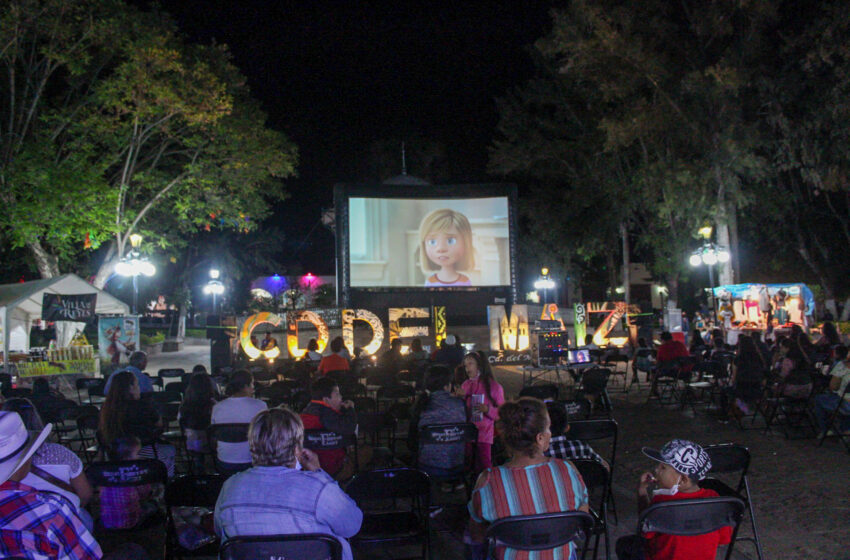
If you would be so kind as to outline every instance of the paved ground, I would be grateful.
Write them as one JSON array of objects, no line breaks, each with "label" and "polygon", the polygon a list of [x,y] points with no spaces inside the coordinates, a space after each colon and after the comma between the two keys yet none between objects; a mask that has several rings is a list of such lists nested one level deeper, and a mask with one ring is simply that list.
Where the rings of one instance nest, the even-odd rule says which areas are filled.
[{"label": "paved ground", "polygon": [[[640,473],[652,468],[652,462],[639,451],[642,446],[658,446],[675,437],[691,439],[701,444],[736,442],[747,446],[753,455],[750,475],[751,491],[761,538],[766,559],[811,560],[835,560],[850,559],[846,543],[850,542],[850,494],[848,487],[850,455],[837,441],[828,441],[819,449],[813,439],[788,441],[778,432],[765,434],[762,430],[740,431],[733,424],[720,422],[704,414],[662,407],[654,402],[646,403],[646,389],[633,389],[628,395],[615,387],[611,393],[614,404],[614,415],[620,430],[614,479],[614,490],[620,524],[612,527],[612,545],[618,536],[633,533],[636,523],[635,484]],[[463,558],[463,548],[458,539],[460,519],[456,517],[462,510],[463,497],[459,493],[455,496],[438,495],[434,497],[455,504],[455,509],[449,508],[435,520],[434,559]],[[148,371],[153,372],[162,367],[182,367],[188,371],[196,364],[210,365],[208,346],[190,346],[177,353],[162,354],[150,357]],[[517,395],[522,385],[522,377],[517,368],[497,368],[496,375],[509,397]],[[735,555],[737,559],[756,558],[751,543],[738,543]],[[751,534],[748,526],[743,526],[742,536]],[[596,448],[604,457],[608,451],[601,446]],[[369,558],[388,558],[392,556],[380,554]]]}]

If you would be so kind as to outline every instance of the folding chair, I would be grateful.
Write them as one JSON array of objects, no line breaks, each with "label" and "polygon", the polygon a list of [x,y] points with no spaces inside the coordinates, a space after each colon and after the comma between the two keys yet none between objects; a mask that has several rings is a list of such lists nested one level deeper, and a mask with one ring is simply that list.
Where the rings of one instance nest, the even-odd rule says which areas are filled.
[{"label": "folding chair", "polygon": [[558,385],[547,383],[545,384],[540,384],[523,387],[519,394],[520,398],[526,396],[537,398],[545,402],[550,401],[558,400],[559,396],[559,390]]},{"label": "folding chair", "polygon": [[639,518],[637,532],[639,537],[643,538],[644,534],[654,532],[673,535],[690,536],[706,534],[728,526],[732,527],[732,534],[725,558],[727,560],[731,558],[738,530],[743,517],[745,506],[742,500],[732,497],[717,497],[715,498],[689,499],[666,501],[652,505],[642,512]]},{"label": "folding chair", "polygon": [[175,379],[182,382],[182,376],[187,372],[182,368],[163,368],[158,370],[156,378],[162,379],[163,384],[167,383],[171,380]]},{"label": "folding chair", "polygon": [[[768,404],[768,408],[765,412],[765,434],[769,431],[775,423],[778,423],[786,439],[802,439],[808,437],[816,437],[819,433],[811,414],[814,386],[806,397],[793,397],[785,396],[784,392],[788,382],[783,380],[773,395],[765,400]],[[799,429],[803,435],[796,438],[791,438],[791,431]]]},{"label": "folding chair", "polygon": [[[138,459],[136,460],[101,462],[91,464],[85,468],[85,473],[92,487],[117,487],[140,486],[150,484],[167,484],[167,470],[165,464],[156,459]],[[100,524],[103,530],[115,534],[129,535],[135,533],[138,527],[127,529],[106,529]],[[155,516],[147,520],[145,524],[158,521]]]},{"label": "folding chair", "polygon": [[412,386],[401,384],[384,386],[380,388],[377,393],[377,400],[379,411],[383,402],[387,409],[391,405],[402,401],[408,403],[412,401],[415,395],[415,390]]},{"label": "folding chair", "polygon": [[336,538],[330,535],[322,534],[299,534],[297,535],[281,535],[234,537],[222,544],[219,554],[219,560],[244,560],[271,559],[276,558],[290,560],[342,560],[342,546]]},{"label": "folding chair", "polygon": [[[818,446],[821,446],[826,437],[838,437],[850,453],[850,433],[847,433],[842,430],[842,420],[847,419],[850,415],[841,410],[842,406],[850,392],[850,384],[848,384],[840,396],[839,404],[829,417],[823,431],[818,436]],[[830,435],[830,431],[834,432]]]},{"label": "folding chair", "polygon": [[[341,450],[347,452],[348,445],[355,443],[355,438],[346,436],[329,430],[313,429],[304,430],[304,448],[318,453],[321,462],[323,453]],[[359,464],[356,452],[354,455],[355,471],[359,471]],[[327,472],[332,476],[336,476],[343,466],[341,463],[340,468],[337,472]]]},{"label": "folding chair", "polygon": [[430,498],[430,479],[427,474],[417,469],[407,468],[391,468],[358,473],[346,487],[346,493],[353,499],[364,513],[363,521],[360,532],[350,540],[353,546],[360,549],[388,545],[399,546],[422,543],[422,559],[428,558],[430,550],[429,504]]},{"label": "folding chair", "polygon": [[708,360],[696,363],[691,371],[691,377],[685,384],[681,398],[681,408],[684,409],[687,404],[691,405],[692,410],[696,413],[696,403],[705,403],[705,395],[707,391],[712,396],[716,381],[723,375],[723,367],[720,362],[713,360]]},{"label": "folding chair", "polygon": [[99,425],[99,414],[96,412],[87,412],[79,416],[76,420],[80,446],[87,464],[92,463],[92,456],[96,457],[99,452],[99,448],[97,440],[97,432]]},{"label": "folding chair", "polygon": [[583,398],[576,399],[561,401],[558,402],[563,406],[569,422],[580,420],[585,420],[589,419],[591,410],[590,402]]},{"label": "folding chair", "polygon": [[645,372],[646,381],[649,382],[655,370],[654,356],[653,349],[649,348],[638,348],[636,352],[632,367],[633,371],[632,379],[629,384],[629,388],[636,383],[640,390],[640,379],[639,375],[641,372]]},{"label": "folding chair", "polygon": [[88,403],[96,405],[102,404],[105,399],[105,390],[106,380],[100,379],[100,383],[93,383],[86,386],[88,398]]},{"label": "folding chair", "polygon": [[[569,545],[571,542],[583,540],[584,544],[580,548],[577,557],[582,558],[586,552],[589,541],[586,537],[592,530],[594,523],[593,517],[588,513],[580,511],[570,511],[543,514],[509,517],[497,520],[487,528],[488,547],[490,552],[488,557],[494,557],[495,548],[506,548],[525,551],[549,551]],[[563,554],[564,559],[570,554]]]},{"label": "folding chair", "polygon": [[194,550],[187,550],[179,544],[176,531],[172,508],[179,507],[200,507],[214,510],[217,499],[226,477],[218,475],[184,475],[174,479],[166,486],[164,495],[167,512],[165,555],[166,559],[201,556],[216,556],[220,544],[217,538],[215,542]]},{"label": "folding chair", "polygon": [[[249,425],[248,423],[224,423],[222,424],[212,424],[207,429],[207,433],[208,445],[213,452],[215,457],[217,457],[217,441],[228,443],[243,443],[247,442]],[[215,460],[216,466],[218,472],[218,464]],[[230,474],[228,473],[218,473],[221,474]]]},{"label": "folding chair", "polygon": [[606,559],[611,560],[611,555],[609,527],[607,517],[607,505],[611,491],[611,478],[610,473],[600,462],[590,459],[580,459],[571,461],[579,472],[586,486],[588,493],[592,500],[597,495],[599,499],[597,508],[591,504],[590,513],[593,517],[594,523],[591,532],[595,537],[592,559],[596,559],[599,545],[600,537],[604,536],[606,553]]},{"label": "folding chair", "polygon": [[[589,420],[569,422],[569,430],[567,434],[570,439],[580,440],[584,442],[611,439],[611,450],[608,460],[610,470],[609,475],[612,480],[616,462],[616,454],[618,438],[618,426],[615,420],[609,419],[600,419],[598,420]],[[615,524],[619,522],[613,495],[613,492],[609,492],[608,497]]]},{"label": "folding chair", "polygon": [[425,425],[418,429],[418,447],[416,457],[416,466],[424,471],[429,472],[429,465],[421,464],[420,455],[424,445],[432,446],[451,445],[458,446],[461,451],[458,455],[459,461],[453,465],[433,466],[449,472],[443,474],[428,474],[433,479],[440,482],[463,482],[468,500],[471,498],[472,482],[467,475],[475,473],[475,453],[466,453],[467,445],[477,441],[478,435],[476,426],[472,423],[442,423]]},{"label": "folding chair", "polygon": [[[82,405],[83,403],[82,401],[81,390],[86,390],[88,394],[89,387],[94,387],[100,385],[105,385],[105,380],[102,378],[86,377],[82,377],[75,380],[75,386],[78,398],[78,403]],[[88,402],[91,402],[90,398]]]},{"label": "folding chair", "polygon": [[[622,376],[623,380],[623,392],[628,392],[628,385],[627,381],[629,365],[630,361],[628,356],[619,352],[619,349],[614,349],[612,352],[605,355],[602,365],[610,369],[612,377]],[[625,366],[622,370],[618,367],[621,363]]]},{"label": "folding chair", "polygon": [[748,448],[734,443],[711,445],[704,447],[711,460],[711,468],[708,474],[740,473],[740,477],[736,485],[731,486],[714,477],[708,477],[699,482],[699,487],[713,490],[721,496],[738,498],[743,501],[749,512],[753,537],[739,537],[738,540],[745,540],[754,542],[759,560],[763,560],[763,555],[755,519],[747,475],[751,458]]}]

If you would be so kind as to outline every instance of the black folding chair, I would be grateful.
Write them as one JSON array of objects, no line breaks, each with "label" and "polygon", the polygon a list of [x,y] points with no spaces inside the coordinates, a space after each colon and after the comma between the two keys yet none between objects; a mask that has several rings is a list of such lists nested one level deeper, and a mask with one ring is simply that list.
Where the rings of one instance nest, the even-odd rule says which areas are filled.
[{"label": "black folding chair", "polygon": [[[580,459],[571,461],[579,472],[586,486],[591,502],[590,512],[594,520],[594,524],[591,532],[595,537],[592,559],[596,558],[598,552],[600,537],[604,536],[607,560],[611,559],[610,535],[607,517],[607,505],[611,491],[611,480],[610,473],[600,462],[590,459]],[[594,507],[594,497],[598,497],[598,506]]]},{"label": "black folding chair", "polygon": [[78,435],[81,450],[88,465],[92,462],[92,458],[97,456],[100,450],[98,445],[97,436],[97,431],[99,427],[99,414],[95,409],[95,412],[87,412],[81,415],[76,419]]},{"label": "black folding chair", "polygon": [[[490,551],[489,557],[493,557],[496,548],[507,548],[526,551],[543,551],[561,548],[574,542],[580,548],[577,557],[583,558],[589,542],[588,536],[593,528],[594,520],[590,514],[580,511],[570,511],[543,514],[509,517],[497,520],[487,528],[488,547]],[[584,541],[584,545],[578,545],[580,541]],[[569,554],[563,556],[568,559]]]},{"label": "black folding chair", "polygon": [[443,423],[426,425],[418,428],[418,446],[416,464],[420,469],[428,470],[428,465],[424,465],[421,461],[420,455],[424,446],[435,446],[448,445],[459,446],[458,462],[451,465],[433,466],[449,472],[445,474],[437,475],[433,474],[429,475],[432,479],[442,482],[463,482],[468,500],[471,496],[472,481],[468,475],[475,473],[475,454],[466,452],[467,445],[478,440],[478,432],[476,426],[472,423]]},{"label": "black folding chair", "polygon": [[[78,403],[82,405],[83,404],[82,400],[81,391],[86,390],[88,395],[89,387],[105,386],[105,381],[103,378],[85,377],[75,379],[75,386],[78,398]],[[88,402],[91,402],[90,397]]]},{"label": "black folding chair", "polygon": [[559,404],[562,405],[567,416],[568,422],[571,422],[579,420],[586,420],[590,418],[591,408],[590,402],[583,398],[569,400],[559,401]]},{"label": "black folding chair", "polygon": [[698,482],[700,487],[713,490],[721,496],[738,498],[743,501],[749,512],[753,537],[738,537],[738,540],[746,540],[754,542],[759,560],[763,560],[763,555],[755,519],[747,475],[751,457],[749,451],[746,447],[732,443],[712,445],[704,447],[710,458],[712,466],[708,474],[728,474],[739,473],[739,480],[731,485],[715,477],[710,476]]},{"label": "black folding chair", "polygon": [[545,402],[549,401],[558,400],[559,396],[559,390],[558,385],[547,383],[546,384],[542,384],[527,386],[522,388],[519,394],[520,398],[526,396],[537,398]]},{"label": "black folding chair", "polygon": [[[136,460],[101,462],[88,465],[85,469],[86,476],[92,486],[96,488],[109,487],[132,487],[153,484],[167,484],[167,470],[165,464],[156,459],[138,459]],[[118,534],[127,535],[134,533],[138,527],[127,529],[108,529],[101,526],[103,530]],[[145,524],[155,521],[162,517],[154,516],[146,520]]]},{"label": "black folding chair", "polygon": [[[575,439],[585,442],[611,439],[611,451],[608,460],[610,471],[610,475],[613,480],[613,473],[615,468],[617,444],[618,440],[618,426],[615,420],[609,419],[599,419],[595,420],[573,421],[569,422],[569,430],[567,433],[569,439]],[[614,523],[618,524],[618,516],[612,491],[609,495],[609,502],[611,506],[611,512],[614,517]]]},{"label": "black folding chair", "polygon": [[[304,441],[303,445],[305,449],[318,452],[340,450],[347,451],[348,445],[355,445],[355,437],[347,437],[341,434],[329,430],[313,429],[304,430]],[[355,470],[359,472],[359,464],[356,452],[354,455]],[[336,472],[332,473],[328,472],[332,476],[336,475]]]},{"label": "black folding chair", "polygon": [[359,549],[382,547],[387,545],[400,546],[422,543],[422,559],[428,558],[430,549],[429,507],[430,499],[430,480],[427,474],[417,469],[409,468],[390,468],[363,472],[356,475],[346,487],[346,492],[357,504],[363,512],[364,516],[360,532],[350,540],[352,545]]},{"label": "black folding chair", "polygon": [[248,560],[271,559],[300,560],[342,560],[342,546],[336,538],[330,535],[322,534],[299,534],[291,535],[232,537],[222,544],[219,554],[219,560]]},{"label": "black folding chair", "polygon": [[178,540],[172,508],[179,507],[198,507],[213,510],[226,477],[218,475],[184,475],[174,479],[166,486],[164,495],[167,512],[165,559],[202,556],[216,556],[219,546],[218,539],[214,542],[193,550],[189,550],[181,546]]},{"label": "black folding chair", "polygon": [[[208,444],[211,450],[217,454],[217,441],[228,443],[244,443],[248,441],[248,430],[250,425],[247,423],[223,423],[221,424],[212,424],[207,429],[207,434]],[[228,473],[219,473],[223,475]],[[218,470],[217,462],[216,469]]]},{"label": "black folding chair", "polygon": [[[813,386],[806,397],[792,397],[784,395],[788,380],[784,380],[776,389],[773,395],[764,399],[766,404],[764,413],[765,419],[765,433],[771,430],[774,424],[779,425],[786,439],[804,439],[808,437],[817,437],[819,432],[812,417]],[[792,432],[796,432],[796,437],[792,437]]]},{"label": "black folding chair", "polygon": [[828,419],[825,428],[818,434],[818,446],[822,445],[825,438],[830,437],[838,437],[850,453],[850,433],[847,433],[842,430],[842,423],[849,415],[841,411],[841,407],[850,392],[850,384],[848,384],[840,396],[839,404]]},{"label": "black folding chair", "polygon": [[171,379],[176,379],[182,381],[182,376],[187,372],[182,368],[163,368],[158,370],[157,377],[163,380],[163,383],[167,383]]},{"label": "black folding chair", "polygon": [[[642,512],[638,521],[638,536],[642,538],[644,534],[652,532],[683,536],[691,536],[707,534],[728,526],[733,528],[725,559],[731,558],[738,530],[743,517],[745,506],[742,500],[732,497],[717,497],[715,498],[689,499],[666,501],[652,505]],[[634,544],[643,545],[637,538]]]}]

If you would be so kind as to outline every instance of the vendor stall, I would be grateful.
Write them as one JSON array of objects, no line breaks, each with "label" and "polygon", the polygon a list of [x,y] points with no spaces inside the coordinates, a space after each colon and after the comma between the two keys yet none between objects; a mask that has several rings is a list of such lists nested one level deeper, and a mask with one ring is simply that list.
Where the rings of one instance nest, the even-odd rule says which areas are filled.
[{"label": "vendor stall", "polygon": [[[16,363],[19,376],[34,376],[71,373],[99,374],[99,364],[92,348],[81,334],[85,326],[85,321],[96,315],[129,313],[129,306],[110,294],[93,286],[74,274],[67,274],[58,277],[14,284],[0,285],[0,343],[3,353],[3,369],[9,372],[10,364]],[[35,320],[44,318],[55,321],[56,329],[56,344],[46,352],[35,355],[30,353],[30,331]]]},{"label": "vendor stall", "polygon": [[743,284],[725,285],[714,288],[714,300],[717,306],[717,316],[720,323],[728,330],[771,330],[775,328],[787,328],[797,324],[805,329],[812,324],[812,317],[815,307],[813,292],[804,283],[784,283],[782,284]]}]

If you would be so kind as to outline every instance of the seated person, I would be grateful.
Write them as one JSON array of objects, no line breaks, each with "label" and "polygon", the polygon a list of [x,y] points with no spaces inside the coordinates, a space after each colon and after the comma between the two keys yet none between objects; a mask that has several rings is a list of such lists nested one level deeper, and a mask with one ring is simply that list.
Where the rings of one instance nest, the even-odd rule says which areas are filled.
[{"label": "seated person", "polygon": [[799,399],[807,399],[811,393],[813,382],[810,367],[798,344],[789,338],[785,338],[780,341],[780,354],[776,366],[779,380],[775,385],[776,389],[782,386],[782,396]]},{"label": "seated person", "polygon": [[[246,370],[237,370],[232,376],[226,388],[228,397],[213,406],[211,416],[211,424],[248,424],[256,414],[268,408],[266,402],[253,398],[254,392],[254,383],[252,374]],[[251,464],[251,456],[247,442],[234,443],[218,441],[216,445],[216,469],[223,473],[230,474],[250,468]]]},{"label": "seated person", "polygon": [[[300,415],[305,429],[328,430],[344,436],[355,436],[357,427],[357,419],[353,401],[347,400],[343,401],[339,388],[335,381],[326,377],[322,377],[313,382],[311,386],[311,401]],[[342,468],[345,457],[345,448],[330,450],[322,450],[317,452],[322,468],[332,476],[338,474]]]},{"label": "seated person", "polygon": [[273,349],[277,347],[278,345],[277,341],[271,336],[271,332],[266,332],[265,336],[261,342],[259,348],[261,351],[265,351]]},{"label": "seated person", "polygon": [[455,474],[451,467],[464,466],[465,443],[440,445],[426,444],[419,450],[418,437],[418,429],[427,425],[449,423],[464,423],[468,421],[465,403],[462,399],[451,394],[452,373],[446,366],[437,365],[430,367],[425,382],[426,392],[416,401],[409,424],[409,432],[408,445],[411,450],[418,450],[417,467],[434,477]]},{"label": "seated person", "polygon": [[431,357],[432,362],[446,365],[453,370],[461,365],[465,355],[465,351],[456,335],[450,333],[442,342],[439,349],[434,352]]},{"label": "seated person", "polygon": [[650,391],[652,395],[657,395],[657,382],[658,372],[676,365],[677,361],[681,358],[685,358],[690,356],[688,349],[681,341],[675,340],[670,332],[664,331],[661,336],[662,343],[657,350],[656,359],[656,370],[653,376]]},{"label": "seated person", "polygon": [[419,337],[412,339],[407,357],[408,363],[412,364],[419,361],[425,361],[429,359],[428,352],[424,350],[421,339]]},{"label": "seated person", "polygon": [[186,448],[190,453],[195,470],[201,474],[204,469],[204,453],[210,453],[207,437],[207,430],[211,424],[212,409],[216,403],[216,395],[217,391],[212,377],[205,372],[194,373],[190,379],[178,412],[178,419],[186,437]]},{"label": "seated person", "polygon": [[[512,458],[504,465],[487,469],[480,475],[468,506],[470,516],[469,533],[473,557],[483,558],[487,546],[484,542],[486,525],[504,517],[578,510],[589,512],[587,490],[581,476],[571,463],[543,455],[551,440],[550,422],[546,407],[541,400],[529,397],[522,397],[517,400],[507,402],[499,408],[497,428]],[[571,543],[554,552],[557,558],[575,558],[576,546]],[[497,546],[494,556],[496,560],[515,557],[516,551]],[[518,492],[518,488],[536,488],[535,499],[523,499]]]},{"label": "seated person", "polygon": [[67,404],[68,402],[61,394],[52,392],[47,379],[43,377],[39,377],[34,380],[32,384],[32,393],[30,400],[37,410],[40,416],[50,421],[54,416],[55,412]]},{"label": "seated person", "polygon": [[[653,473],[646,472],[641,475],[637,491],[638,509],[639,514],[652,504],[674,500],[708,498],[719,496],[714,490],[699,488],[698,481],[703,479],[711,468],[710,458],[703,448],[690,441],[677,439],[666,443],[660,451],[644,447],[643,454],[658,462]],[[646,533],[643,541],[636,535],[621,537],[615,546],[618,560],[715,560],[718,545],[730,543],[732,527],[725,527],[709,534],[690,536],[679,536],[656,533]],[[650,487],[654,485],[654,490],[650,493]]]},{"label": "seated person", "polygon": [[29,433],[19,415],[14,412],[0,412],[0,497],[0,520],[0,558],[55,558],[79,560],[99,560],[102,556],[101,548],[67,500],[55,493],[38,490],[22,482],[30,472],[33,456],[50,434],[52,426],[48,425],[35,435]]},{"label": "seated person", "polygon": [[348,360],[342,354],[342,350],[344,349],[344,345],[342,337],[335,337],[330,344],[331,354],[322,358],[317,371],[319,375],[324,375],[332,371],[350,371],[350,365]]},{"label": "seated person", "polygon": [[405,359],[401,352],[402,342],[400,338],[394,338],[390,344],[390,349],[377,358],[377,366],[388,373],[395,374],[406,366]]},{"label": "seated person", "polygon": [[551,424],[550,428],[551,436],[549,448],[544,451],[544,455],[564,460],[587,459],[595,460],[605,466],[606,470],[610,470],[610,465],[588,445],[582,441],[568,439],[569,426],[566,412],[562,403],[556,402],[546,403]]},{"label": "seated person", "polygon": [[316,454],[303,448],[304,428],[298,415],[286,408],[275,408],[257,414],[249,427],[249,441],[253,467],[231,477],[224,483],[215,507],[215,529],[222,542],[232,537],[246,535],[269,535],[311,533],[324,533],[333,535],[342,542],[344,560],[352,560],[352,553],[347,540],[361,529],[362,513],[355,503],[321,467]]},{"label": "seated person", "polygon": [[[36,489],[61,494],[70,502],[79,518],[89,530],[93,530],[93,520],[85,507],[92,497],[93,491],[83,470],[83,464],[74,452],[62,445],[45,441],[38,448],[32,457],[31,471],[21,482]],[[1,406],[4,411],[17,412],[29,432],[41,433],[45,426],[38,412],[30,401],[24,398],[10,398]]]},{"label": "seated person", "polygon": [[322,359],[322,354],[318,352],[319,346],[317,340],[314,338],[308,341],[307,351],[303,357],[303,361],[316,362],[320,362]]},{"label": "seated person", "polygon": [[[137,526],[158,511],[158,506],[152,498],[154,485],[148,484],[136,486],[116,487],[100,487],[100,502],[101,522],[106,529],[129,529]],[[111,461],[126,461],[139,459],[139,453],[142,447],[139,439],[135,436],[125,435],[115,439],[110,446],[109,457]]]},{"label": "seated person", "polygon": [[[139,351],[131,353],[129,360],[129,365],[120,371],[131,371],[137,379],[141,394],[153,393],[153,383],[151,379],[144,371],[147,366],[147,356],[145,352]],[[114,372],[107,380],[104,390],[104,394],[108,394],[115,375],[119,372]]]},{"label": "seated person", "polygon": [[842,432],[850,432],[850,395],[846,396],[845,400],[841,401],[841,396],[850,382],[850,360],[847,346],[841,345],[835,348],[835,364],[830,371],[829,391],[816,395],[814,405],[814,414],[821,432],[827,428],[827,421],[836,408],[840,406],[841,413],[844,414],[840,428]]}]

